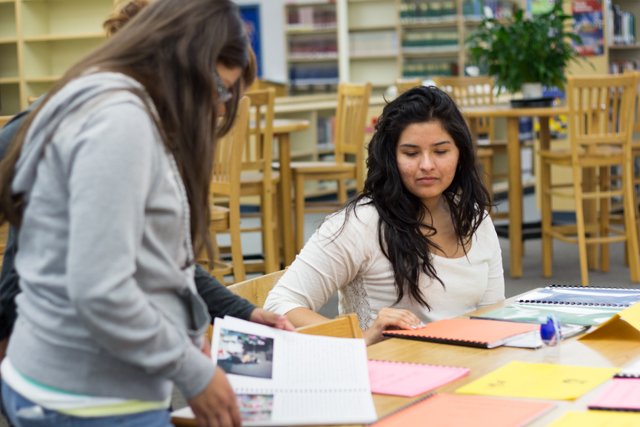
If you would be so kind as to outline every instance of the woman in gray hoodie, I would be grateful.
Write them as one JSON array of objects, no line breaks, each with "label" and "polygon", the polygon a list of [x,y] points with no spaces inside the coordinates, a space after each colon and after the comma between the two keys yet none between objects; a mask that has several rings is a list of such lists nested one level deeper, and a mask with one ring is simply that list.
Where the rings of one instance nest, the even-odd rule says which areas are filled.
[{"label": "woman in gray hoodie", "polygon": [[235,397],[224,375],[201,351],[201,337],[209,321],[206,308],[195,292],[193,253],[207,243],[207,193],[215,138],[230,128],[241,89],[240,77],[249,63],[248,45],[236,6],[230,0],[159,0],[151,4],[115,36],[67,72],[26,121],[0,168],[0,220],[21,226],[16,267],[21,278],[17,320],[2,371],[3,400],[13,425],[121,425],[170,426],[166,409],[173,382],[187,398],[202,426],[240,425]]}]

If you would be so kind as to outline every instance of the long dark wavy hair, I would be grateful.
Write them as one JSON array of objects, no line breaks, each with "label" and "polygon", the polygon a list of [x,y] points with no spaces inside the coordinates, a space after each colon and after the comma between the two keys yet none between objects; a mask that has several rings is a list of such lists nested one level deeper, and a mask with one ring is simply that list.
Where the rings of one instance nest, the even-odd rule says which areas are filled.
[{"label": "long dark wavy hair", "polygon": [[[114,71],[128,75],[141,83],[154,104],[148,105],[145,94],[132,90],[151,110],[153,106],[159,115],[156,123],[165,145],[174,156],[186,188],[191,214],[191,232],[196,252],[209,242],[207,226],[209,219],[208,192],[216,137],[223,134],[232,126],[242,86],[252,83],[255,67],[251,63],[251,53],[237,6],[230,0],[159,0],[150,3],[110,39],[70,69],[54,86],[41,105],[27,117],[7,155],[0,165],[0,223],[6,220],[19,226],[23,211],[22,194],[12,194],[11,184],[28,128],[36,115],[49,99],[71,80],[90,70]],[[231,90],[233,97],[226,103],[224,117],[219,118],[217,111],[217,91],[214,76],[218,62],[229,68],[241,67],[244,81],[239,80]]]},{"label": "long dark wavy hair", "polygon": [[437,231],[431,225],[423,223],[431,214],[421,200],[406,189],[402,182],[397,163],[396,148],[403,131],[411,124],[438,121],[454,141],[459,151],[459,158],[454,179],[443,195],[449,207],[454,228],[459,243],[465,252],[469,242],[485,216],[490,204],[490,196],[483,184],[476,166],[476,160],[470,132],[464,119],[453,100],[444,92],[433,86],[421,86],[409,90],[387,104],[377,122],[376,129],[368,148],[367,166],[368,170],[363,191],[346,205],[346,221],[351,213],[355,213],[357,204],[373,204],[379,213],[379,245],[393,266],[398,303],[406,292],[421,305],[431,308],[419,288],[419,276],[423,272],[429,277],[437,280],[444,286],[432,262],[431,252],[439,247],[428,238]]}]

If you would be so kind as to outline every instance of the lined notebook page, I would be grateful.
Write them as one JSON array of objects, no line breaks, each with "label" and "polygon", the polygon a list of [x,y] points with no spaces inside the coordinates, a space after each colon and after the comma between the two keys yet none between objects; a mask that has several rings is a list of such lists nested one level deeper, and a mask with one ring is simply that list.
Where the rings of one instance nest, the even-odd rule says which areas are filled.
[{"label": "lined notebook page", "polygon": [[442,366],[403,362],[376,360],[368,360],[368,366],[371,389],[372,393],[412,397],[435,389],[469,374],[469,368]]}]

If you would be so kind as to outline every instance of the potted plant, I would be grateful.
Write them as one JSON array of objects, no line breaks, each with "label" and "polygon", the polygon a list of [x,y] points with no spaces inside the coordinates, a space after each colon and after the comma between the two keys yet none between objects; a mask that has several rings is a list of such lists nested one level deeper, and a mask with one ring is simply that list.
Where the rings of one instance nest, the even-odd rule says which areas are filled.
[{"label": "potted plant", "polygon": [[[471,60],[488,74],[494,76],[499,91],[505,89],[512,93],[523,92],[524,98],[536,98],[542,96],[542,86],[563,88],[566,81],[565,69],[568,64],[579,57],[572,43],[580,43],[580,37],[569,32],[571,29],[568,22],[572,17],[564,13],[561,1],[557,1],[549,11],[532,17],[526,17],[523,9],[518,9],[509,20],[485,18],[480,22],[479,26],[467,39]],[[526,88],[527,83],[537,85],[541,93],[533,94]]]}]

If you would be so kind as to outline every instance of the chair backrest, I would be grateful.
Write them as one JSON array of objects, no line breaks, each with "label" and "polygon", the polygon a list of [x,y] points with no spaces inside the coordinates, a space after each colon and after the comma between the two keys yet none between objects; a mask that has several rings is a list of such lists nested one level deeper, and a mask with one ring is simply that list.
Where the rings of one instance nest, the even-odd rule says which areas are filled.
[{"label": "chair backrest", "polygon": [[[635,119],[634,124],[635,122],[634,133],[640,133],[640,71],[634,70],[625,70],[624,75],[635,75],[638,80],[636,88],[637,88],[636,92],[635,109]],[[636,135],[636,140],[640,139],[640,135]]]},{"label": "chair backrest", "polygon": [[575,162],[581,154],[595,153],[598,147],[607,146],[617,146],[623,148],[626,156],[630,159],[631,142],[633,130],[633,117],[637,93],[637,75],[633,74],[607,75],[573,76],[568,77],[567,92],[567,105],[569,109],[568,120],[568,133],[572,152]]},{"label": "chair backrest", "polygon": [[250,120],[252,125],[250,128],[250,137],[248,138],[243,157],[242,167],[243,171],[257,171],[263,174],[265,184],[271,185],[271,173],[273,141],[273,132],[275,93],[274,88],[269,88],[245,92],[250,101]]},{"label": "chair backrest", "polygon": [[371,90],[371,83],[361,84],[355,84],[341,83],[338,89],[338,99],[335,122],[335,158],[338,163],[347,162],[346,155],[355,155],[357,189],[362,189],[364,181],[364,163],[365,143],[364,139],[366,123],[368,115],[369,101]]},{"label": "chair backrest", "polygon": [[419,78],[415,78],[411,79],[396,79],[395,84],[397,91],[397,95],[400,95],[408,90],[422,85],[423,81]]},{"label": "chair backrest", "polygon": [[358,320],[355,314],[351,313],[346,315],[340,316],[334,319],[319,323],[298,328],[297,331],[304,334],[330,336],[334,337],[353,338],[362,338],[363,336],[362,330],[360,329]]},{"label": "chair backrest", "polygon": [[258,277],[250,279],[228,286],[227,289],[233,293],[249,301],[258,307],[263,307],[269,292],[284,273],[284,270],[281,270]]},{"label": "chair backrest", "polygon": [[210,189],[210,193],[213,198],[218,195],[229,197],[230,201],[229,206],[231,209],[232,199],[237,199],[237,206],[239,210],[239,206],[241,165],[242,155],[248,138],[249,126],[249,110],[250,102],[248,97],[245,96],[240,99],[233,125],[227,134],[217,140],[216,145]]},{"label": "chair backrest", "polygon": [[[447,77],[443,76],[433,77],[434,84],[439,88],[449,94],[460,108],[472,106],[485,106],[494,104],[494,78],[487,76],[470,77],[468,76],[455,76]],[[476,129],[479,134],[486,134],[492,141],[494,137],[494,122],[492,119],[484,118],[479,120]]]}]

